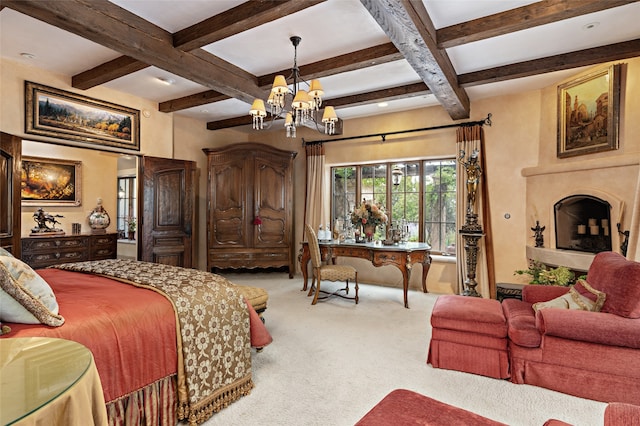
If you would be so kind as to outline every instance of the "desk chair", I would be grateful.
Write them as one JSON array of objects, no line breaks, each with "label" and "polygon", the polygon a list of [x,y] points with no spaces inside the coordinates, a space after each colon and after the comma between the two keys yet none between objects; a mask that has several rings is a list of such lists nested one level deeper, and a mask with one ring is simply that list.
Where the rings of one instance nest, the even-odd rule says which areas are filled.
[{"label": "desk chair", "polygon": [[[357,271],[353,266],[343,265],[323,264],[317,237],[311,226],[306,224],[306,236],[308,243],[313,272],[312,281],[308,296],[315,292],[312,305],[316,304],[318,300],[325,299],[334,295],[342,298],[354,300],[357,305],[358,301],[358,290]],[[336,282],[334,281],[346,281],[345,287],[334,292],[329,292],[321,289],[321,280]],[[352,297],[346,296],[340,293],[342,291],[349,294],[349,280],[355,281],[355,295]],[[320,292],[326,295],[319,298]]]}]

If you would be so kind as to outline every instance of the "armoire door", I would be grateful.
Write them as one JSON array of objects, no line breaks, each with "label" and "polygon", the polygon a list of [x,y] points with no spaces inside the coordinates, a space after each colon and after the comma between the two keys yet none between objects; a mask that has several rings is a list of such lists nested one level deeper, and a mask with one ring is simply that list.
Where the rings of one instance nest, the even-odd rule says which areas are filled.
[{"label": "armoire door", "polygon": [[20,184],[21,182],[21,138],[5,133],[1,133],[0,140],[0,246],[14,255],[15,257],[19,258],[21,254],[21,222],[20,224],[21,206]]},{"label": "armoire door", "polygon": [[288,169],[290,164],[257,157],[254,164],[254,185],[253,208],[255,212],[261,219],[262,224],[254,229],[254,246],[264,248],[289,247],[289,217],[291,209],[290,202],[290,194],[291,186],[288,181],[290,176]]},{"label": "armoire door", "polygon": [[139,187],[141,191],[141,198],[138,231],[140,236],[139,253],[139,258],[144,261],[166,264],[191,268],[193,263],[193,241],[192,237],[194,221],[194,210],[196,190],[195,186],[197,182],[195,176],[196,167],[195,162],[182,160],[149,157],[144,156],[141,162],[141,171],[142,181]]},{"label": "armoire door", "polygon": [[209,184],[210,190],[208,212],[209,216],[208,221],[210,227],[209,248],[245,248],[253,246],[253,242],[250,224],[254,221],[254,214],[251,197],[249,193],[251,188],[252,158],[243,153],[225,153],[224,155],[220,155],[215,167],[209,174]]}]

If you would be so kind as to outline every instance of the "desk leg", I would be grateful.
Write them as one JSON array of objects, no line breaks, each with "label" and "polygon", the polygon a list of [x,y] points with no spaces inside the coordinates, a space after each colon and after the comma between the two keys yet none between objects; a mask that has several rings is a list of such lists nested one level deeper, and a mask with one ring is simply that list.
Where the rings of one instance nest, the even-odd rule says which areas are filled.
[{"label": "desk leg", "polygon": [[307,246],[305,244],[300,250],[299,258],[300,262],[301,271],[303,276],[303,287],[300,291],[306,291],[308,286],[308,263],[310,259],[310,253]]},{"label": "desk leg", "polygon": [[408,291],[411,272],[411,265],[410,263],[406,263],[403,267],[400,267],[403,277],[403,283],[404,303],[404,307],[408,309],[409,308],[408,303]]},{"label": "desk leg", "polygon": [[422,283],[423,291],[424,293],[428,293],[426,282],[428,273],[430,268],[432,259],[430,255],[426,255],[422,263]]}]

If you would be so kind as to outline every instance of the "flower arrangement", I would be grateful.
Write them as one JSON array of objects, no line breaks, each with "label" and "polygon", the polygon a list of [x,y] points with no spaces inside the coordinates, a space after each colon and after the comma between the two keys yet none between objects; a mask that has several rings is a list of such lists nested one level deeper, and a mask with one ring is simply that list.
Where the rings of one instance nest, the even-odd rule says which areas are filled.
[{"label": "flower arrangement", "polygon": [[381,204],[370,203],[363,200],[363,203],[354,210],[351,214],[351,222],[356,226],[371,226],[376,227],[387,222],[388,218]]},{"label": "flower arrangement", "polygon": [[521,275],[525,274],[530,275],[531,279],[530,284],[566,286],[572,285],[575,281],[575,275],[569,268],[562,266],[550,269],[543,264],[537,261],[532,261],[528,269],[524,270],[516,270],[513,274]]}]

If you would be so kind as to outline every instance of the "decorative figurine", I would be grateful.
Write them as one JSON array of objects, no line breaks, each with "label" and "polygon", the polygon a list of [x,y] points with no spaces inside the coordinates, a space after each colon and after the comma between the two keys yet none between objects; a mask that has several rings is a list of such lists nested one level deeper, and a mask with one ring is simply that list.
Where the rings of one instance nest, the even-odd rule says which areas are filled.
[{"label": "decorative figurine", "polygon": [[98,197],[97,202],[97,206],[93,209],[91,213],[88,217],[88,221],[91,228],[91,232],[95,234],[99,234],[106,233],[106,229],[110,223],[110,218],[107,212],[102,205],[102,199]]},{"label": "decorative figurine", "polygon": [[535,232],[534,233],[535,243],[535,247],[544,247],[544,242],[543,231],[544,231],[546,227],[544,226],[540,227],[539,222],[540,221],[536,221],[536,226],[530,229]]},{"label": "decorative figurine", "polygon": [[630,230],[622,231],[621,224],[619,223],[617,224],[618,232],[620,235],[624,236],[624,240],[622,242],[620,247],[621,251],[621,254],[626,257],[627,252],[630,233]]},{"label": "decorative figurine", "polygon": [[479,153],[477,149],[474,149],[470,156],[468,161],[465,161],[465,151],[461,150],[458,159],[459,163],[465,167],[467,175],[467,200],[468,202],[467,213],[475,213],[475,207],[476,195],[480,178],[482,174],[482,170],[478,162],[478,157]]},{"label": "decorative figurine", "polygon": [[34,212],[33,217],[34,221],[39,225],[31,229],[31,236],[58,235],[64,235],[64,231],[54,226],[61,223],[57,221],[57,218],[64,218],[60,215],[52,215],[46,212],[41,208],[39,208]]}]

